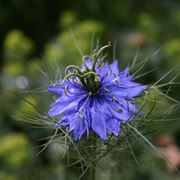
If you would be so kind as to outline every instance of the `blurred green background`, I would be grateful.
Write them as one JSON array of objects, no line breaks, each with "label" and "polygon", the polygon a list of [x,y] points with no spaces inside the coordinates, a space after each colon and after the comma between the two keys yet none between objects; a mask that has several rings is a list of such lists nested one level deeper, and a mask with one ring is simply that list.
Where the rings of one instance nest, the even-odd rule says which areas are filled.
[{"label": "blurred green background", "polygon": [[[81,64],[81,58],[79,50],[84,54],[89,54],[92,48],[99,42],[103,46],[110,40],[116,47],[116,58],[119,59],[121,69],[130,64],[138,51],[138,61],[143,60],[147,56],[152,56],[145,68],[141,72],[142,74],[152,69],[156,68],[156,70],[140,79],[141,83],[153,83],[172,68],[180,65],[180,4],[179,0],[153,0],[149,1],[145,0],[116,0],[112,1],[104,0],[80,0],[72,1],[68,0],[64,1],[56,0],[52,1],[48,0],[33,0],[29,1],[19,0],[1,0],[0,3],[0,118],[0,180],[38,179],[69,180],[77,178],[80,175],[81,171],[73,168],[67,168],[67,162],[62,158],[63,150],[56,144],[52,144],[44,151],[40,155],[36,156],[41,148],[37,149],[38,146],[46,142],[46,139],[39,141],[39,139],[49,136],[53,131],[41,128],[34,128],[31,124],[15,121],[14,115],[26,119],[25,113],[33,116],[33,112],[35,108],[40,108],[47,113],[51,99],[51,95],[45,91],[51,79],[52,81],[62,76],[64,67],[69,64]],[[108,166],[103,172],[99,171],[98,175],[99,179],[115,179],[132,180],[137,179],[158,180],[163,179],[171,180],[180,178],[173,168],[169,168],[165,160],[157,161],[156,156],[151,152],[137,149],[137,158],[140,163],[140,167],[136,166],[130,152],[123,152],[114,157],[114,161],[108,161]],[[170,154],[169,157],[178,161],[173,165],[180,168],[180,124],[179,120],[166,123],[161,127],[157,127],[158,133],[151,134],[151,137]],[[176,99],[180,100],[180,90],[179,86],[173,86],[170,95]],[[172,114],[172,118],[179,118],[180,114],[178,110]],[[172,73],[171,77],[176,76],[180,71],[177,67]],[[160,53],[152,57],[155,52],[161,47]],[[34,107],[24,101],[24,98],[36,106]],[[169,144],[174,147],[168,151]],[[112,48],[108,54],[113,55]],[[169,81],[167,77],[162,83]],[[165,135],[157,138],[162,133]],[[105,159],[102,165],[107,163]],[[177,76],[176,82],[180,80]],[[61,72],[57,74],[56,71]],[[114,60],[109,58],[110,61]],[[86,179],[88,175],[84,177]]]}]

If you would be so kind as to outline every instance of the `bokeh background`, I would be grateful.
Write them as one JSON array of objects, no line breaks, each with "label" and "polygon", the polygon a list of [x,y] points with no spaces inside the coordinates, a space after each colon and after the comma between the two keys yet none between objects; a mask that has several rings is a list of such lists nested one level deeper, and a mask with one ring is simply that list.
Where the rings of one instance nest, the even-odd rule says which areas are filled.
[{"label": "bokeh background", "polygon": [[[141,72],[142,74],[152,69],[156,70],[139,79],[141,82],[150,84],[156,81],[160,78],[172,68],[180,66],[180,4],[179,0],[115,0],[111,1],[107,0],[78,0],[74,1],[68,0],[64,1],[56,0],[52,1],[48,0],[33,0],[29,1],[19,0],[1,0],[0,3],[0,179],[5,180],[38,179],[67,180],[76,178],[81,174],[80,170],[71,167],[67,168],[67,162],[63,157],[63,149],[56,144],[52,144],[40,154],[36,154],[42,149],[37,147],[48,141],[44,138],[52,134],[52,130],[43,128],[34,127],[30,124],[17,121],[15,117],[20,117],[26,121],[26,114],[31,115],[37,107],[47,113],[52,96],[45,90],[50,81],[62,77],[64,67],[69,64],[81,64],[81,58],[79,50],[84,54],[89,54],[91,49],[98,43],[103,46],[110,40],[115,47],[116,56],[119,60],[121,69],[130,64],[138,51],[138,62],[150,56],[150,59]],[[139,145],[135,150],[135,154],[139,162],[140,166],[136,166],[133,157],[129,151],[119,152],[113,156],[111,161],[104,160],[104,164],[109,166],[98,173],[99,179],[126,180],[142,179],[153,180],[172,180],[180,178],[175,169],[180,167],[180,118],[180,114],[177,109],[171,116],[174,120],[167,122],[163,122],[156,129],[150,136],[154,144],[164,153],[165,157],[169,158],[173,165],[168,164],[167,160],[161,158],[157,160],[157,155],[146,147]],[[179,86],[173,86],[169,95],[176,99],[180,100],[180,90]],[[171,74],[171,78],[176,76],[180,71],[177,67]],[[113,50],[111,48],[110,52],[109,61],[112,61]],[[170,78],[163,79],[162,83],[168,82]],[[159,54],[153,55],[158,49],[160,49]],[[177,76],[176,83],[180,80]],[[85,175],[85,179],[89,175]]]}]

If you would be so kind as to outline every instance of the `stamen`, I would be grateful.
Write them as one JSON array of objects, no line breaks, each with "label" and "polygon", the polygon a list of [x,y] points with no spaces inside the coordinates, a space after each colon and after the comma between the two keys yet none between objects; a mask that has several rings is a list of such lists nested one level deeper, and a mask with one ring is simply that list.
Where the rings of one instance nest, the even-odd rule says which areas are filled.
[{"label": "stamen", "polygon": [[104,76],[104,77],[108,76],[108,74],[107,72]]},{"label": "stamen", "polygon": [[83,110],[80,110],[79,112],[79,116],[82,121],[84,119]]},{"label": "stamen", "polygon": [[[115,79],[116,77],[117,79],[117,77],[116,73],[113,73]],[[117,81],[115,81],[118,86],[121,84],[116,80]]]},{"label": "stamen", "polygon": [[115,79],[117,77],[116,73],[113,73]]},{"label": "stamen", "polygon": [[109,65],[108,67],[111,72],[112,72],[112,69]]},{"label": "stamen", "polygon": [[118,100],[114,97],[112,97],[112,102],[114,102],[118,103]]},{"label": "stamen", "polygon": [[100,65],[98,69],[100,70],[104,65],[104,63],[100,64]]},{"label": "stamen", "polygon": [[122,110],[120,109],[115,109],[116,112],[121,113],[122,113]]},{"label": "stamen", "polygon": [[69,89],[68,91],[69,88],[69,85],[66,85],[65,88],[64,94],[69,97],[68,94]]},{"label": "stamen", "polygon": [[110,90],[108,88],[104,87],[103,88],[106,92],[110,92]]}]

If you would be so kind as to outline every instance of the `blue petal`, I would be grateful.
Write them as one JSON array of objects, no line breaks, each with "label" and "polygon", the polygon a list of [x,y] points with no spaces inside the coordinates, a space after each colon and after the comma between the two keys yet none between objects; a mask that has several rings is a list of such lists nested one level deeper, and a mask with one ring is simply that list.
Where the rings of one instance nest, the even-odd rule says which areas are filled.
[{"label": "blue petal", "polygon": [[100,74],[101,77],[107,76],[107,74],[111,73],[109,66],[106,62],[101,68],[96,71]]},{"label": "blue petal", "polygon": [[118,61],[116,59],[110,66],[111,70],[112,68],[113,74],[114,72],[117,76],[119,74],[118,63]]},{"label": "blue petal", "polygon": [[77,97],[72,97],[70,98],[66,96],[64,97],[58,98],[51,106],[51,108],[48,113],[51,116],[55,116],[60,114],[71,109],[77,110],[78,105],[80,102],[81,101],[85,98],[86,98],[87,95],[85,93],[84,95]]},{"label": "blue petal", "polygon": [[102,140],[103,141],[107,140],[106,129],[106,124],[103,113],[100,113],[102,112],[96,110],[93,108],[91,108],[91,127],[92,129]]},{"label": "blue petal", "polygon": [[124,78],[120,79],[120,86],[127,87],[132,87],[141,86],[141,84],[131,81],[129,77],[128,78]]},{"label": "blue petal", "polygon": [[121,121],[124,121],[131,120],[132,114],[130,113],[126,110],[121,107],[118,108],[120,109],[112,109],[111,112],[114,117],[115,118]]},{"label": "blue petal", "polygon": [[133,104],[132,104],[130,100],[128,100],[123,97],[118,96],[110,92],[104,92],[102,93],[106,99],[106,100],[110,101],[107,103],[112,103],[113,99],[114,98],[123,108],[128,110],[128,112],[135,112],[137,111],[137,107]]},{"label": "blue petal", "polygon": [[65,85],[64,84],[60,86],[54,85],[52,85],[48,87],[48,90],[56,94],[61,96],[61,94],[62,96],[65,89]]},{"label": "blue petal", "polygon": [[106,126],[109,132],[113,133],[114,135],[118,136],[120,131],[120,121],[118,121],[118,120],[113,118],[112,120],[112,118],[108,118],[107,120],[106,118]]},{"label": "blue petal", "polygon": [[[88,69],[91,69],[92,68],[92,60],[89,59],[89,58],[85,58],[84,63],[82,65],[81,69],[82,69],[82,71],[85,71],[86,70],[86,66],[88,67]],[[84,63],[85,63],[85,64]]]},{"label": "blue petal", "polygon": [[143,87],[142,85],[131,87],[123,87],[115,85],[111,85],[113,86],[106,87],[110,90],[110,92],[113,94],[117,96],[123,97],[126,98],[130,98],[135,97],[142,93],[142,92],[148,87],[144,85]]},{"label": "blue petal", "polygon": [[87,132],[87,126],[85,122],[85,120],[84,118],[82,119],[77,112],[74,117],[72,117],[70,124],[70,131],[73,131],[74,139],[75,141],[80,140],[83,135]]},{"label": "blue petal", "polygon": [[106,105],[109,113],[111,113],[111,116],[120,121],[126,121],[131,119],[132,115],[128,110],[124,108],[119,104],[115,102],[109,101],[108,105],[107,103]]},{"label": "blue petal", "polygon": [[118,76],[121,78],[126,78],[128,75],[129,68],[127,67],[125,70],[120,72]]},{"label": "blue petal", "polygon": [[69,124],[69,119],[66,117],[62,117],[58,123],[56,123],[56,128],[60,128],[62,126],[68,126]]},{"label": "blue petal", "polygon": [[135,97],[142,93],[147,87],[148,86],[137,86],[135,87],[131,87],[124,89],[123,88],[120,94],[121,94],[121,96],[130,98]]}]

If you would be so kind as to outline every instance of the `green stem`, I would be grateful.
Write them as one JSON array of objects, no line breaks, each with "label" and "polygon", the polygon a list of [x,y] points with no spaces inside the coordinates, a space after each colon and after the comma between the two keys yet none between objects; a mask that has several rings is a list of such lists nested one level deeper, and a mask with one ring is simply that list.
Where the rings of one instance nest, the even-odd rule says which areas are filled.
[{"label": "green stem", "polygon": [[96,168],[95,167],[91,167],[91,180],[96,180]]},{"label": "green stem", "polygon": [[91,180],[96,180],[96,169],[97,165],[96,167],[97,160],[96,162],[97,155],[96,157],[97,142],[97,138],[96,140],[97,137],[94,138],[96,139],[92,142],[92,146],[94,146],[92,156],[93,160],[92,158],[91,171],[90,170],[91,175]]}]

